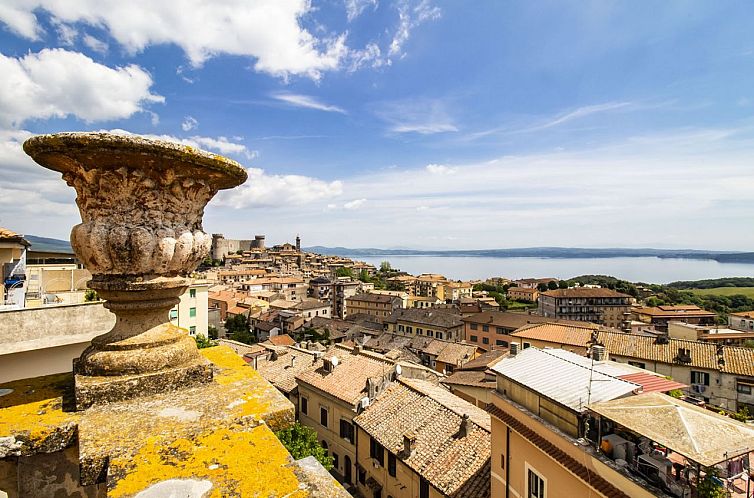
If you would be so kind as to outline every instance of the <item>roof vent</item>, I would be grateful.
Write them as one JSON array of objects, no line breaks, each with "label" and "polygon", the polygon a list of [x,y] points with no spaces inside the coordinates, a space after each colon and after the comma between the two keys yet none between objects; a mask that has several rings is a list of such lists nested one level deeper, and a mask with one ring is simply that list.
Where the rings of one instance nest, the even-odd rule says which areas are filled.
[{"label": "roof vent", "polygon": [[462,438],[467,436],[471,428],[470,425],[470,420],[468,414],[463,414],[462,417],[457,435],[458,438]]},{"label": "roof vent", "polygon": [[292,355],[291,356],[290,365],[291,367],[295,367],[296,363],[296,356]]},{"label": "roof vent", "polygon": [[597,362],[606,361],[606,348],[601,345],[594,345],[592,348],[592,359]]},{"label": "roof vent", "polygon": [[692,361],[691,357],[690,350],[686,348],[678,348],[678,354],[675,360],[681,363],[691,363]]},{"label": "roof vent", "polygon": [[403,453],[405,457],[409,456],[414,452],[416,441],[416,435],[412,433],[408,433],[403,435]]},{"label": "roof vent", "polygon": [[516,356],[519,350],[519,344],[515,342],[511,342],[509,346],[509,352],[510,356]]}]

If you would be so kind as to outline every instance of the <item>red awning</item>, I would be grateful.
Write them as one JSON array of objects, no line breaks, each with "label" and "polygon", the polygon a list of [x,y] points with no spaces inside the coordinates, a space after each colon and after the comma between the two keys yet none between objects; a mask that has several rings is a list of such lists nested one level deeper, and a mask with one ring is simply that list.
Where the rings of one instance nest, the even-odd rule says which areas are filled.
[{"label": "red awning", "polygon": [[658,376],[646,373],[637,373],[619,376],[620,379],[635,383],[641,385],[644,393],[653,392],[662,392],[664,393],[676,389],[682,389],[689,386],[684,384]]}]

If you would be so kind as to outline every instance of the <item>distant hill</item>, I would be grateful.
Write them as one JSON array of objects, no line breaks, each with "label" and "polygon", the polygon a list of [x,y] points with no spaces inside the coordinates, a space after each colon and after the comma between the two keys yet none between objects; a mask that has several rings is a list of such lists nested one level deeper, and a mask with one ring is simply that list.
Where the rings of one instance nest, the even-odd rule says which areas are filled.
[{"label": "distant hill", "polygon": [[32,235],[24,235],[24,238],[32,244],[31,250],[35,251],[59,253],[67,253],[69,254],[73,252],[69,241],[43,237]]},{"label": "distant hill", "polygon": [[477,250],[447,250],[443,251],[423,250],[397,249],[355,248],[312,246],[305,249],[306,251],[323,254],[358,257],[374,256],[427,256],[448,257],[455,256],[478,257],[525,257],[548,258],[604,258],[627,257],[648,257],[716,260],[722,262],[754,263],[754,252],[716,251],[683,249],[679,250],[654,249],[650,248],[631,249],[613,248],[579,248],[545,247]]}]

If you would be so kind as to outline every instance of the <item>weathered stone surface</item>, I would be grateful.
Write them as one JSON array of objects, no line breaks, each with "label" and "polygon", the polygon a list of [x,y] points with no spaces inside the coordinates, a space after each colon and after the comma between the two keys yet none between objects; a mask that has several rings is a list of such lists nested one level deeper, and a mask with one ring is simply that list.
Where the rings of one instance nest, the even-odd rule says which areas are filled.
[{"label": "weathered stone surface", "polygon": [[116,323],[111,331],[94,339],[76,363],[76,395],[82,397],[76,404],[81,407],[90,406],[101,394],[105,402],[136,395],[154,393],[158,384],[165,390],[180,388],[197,379],[209,379],[196,368],[198,351],[183,331],[168,323],[168,310],[176,304],[189,282],[184,278],[210,251],[211,237],[202,230],[202,215],[207,202],[221,189],[234,187],[247,179],[246,171],[234,161],[178,144],[139,137],[99,133],[61,133],[34,137],[24,142],[24,151],[42,166],[61,172],[65,181],[75,189],[82,222],[71,231],[71,243],[75,252],[93,276],[88,285],[106,300],[105,306],[116,315]]},{"label": "weathered stone surface", "polygon": [[[213,483],[207,495],[212,497],[283,496],[297,497],[318,496],[312,483],[302,477],[289,454],[272,433],[294,423],[294,407],[280,392],[268,383],[229,348],[215,347],[201,350],[202,356],[211,362],[215,375],[210,383],[72,412],[63,411],[64,399],[70,395],[71,376],[49,376],[0,385],[0,389],[14,389],[13,393],[0,398],[0,436],[26,441],[24,456],[28,457],[78,446],[80,470],[80,487],[85,488],[102,483],[107,486],[107,497],[132,497],[164,481],[193,479]],[[73,437],[64,443],[58,439],[55,447],[48,444],[52,434],[64,429],[71,430]]]}]

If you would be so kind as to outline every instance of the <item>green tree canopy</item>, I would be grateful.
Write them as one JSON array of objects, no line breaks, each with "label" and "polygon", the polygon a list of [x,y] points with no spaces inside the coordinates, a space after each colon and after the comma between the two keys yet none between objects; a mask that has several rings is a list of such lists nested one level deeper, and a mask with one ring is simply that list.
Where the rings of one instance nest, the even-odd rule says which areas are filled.
[{"label": "green tree canopy", "polygon": [[310,456],[314,456],[328,471],[333,467],[333,459],[320,444],[317,439],[317,433],[312,429],[297,422],[291,428],[277,432],[276,435],[281,442],[296,460]]},{"label": "green tree canopy", "polygon": [[336,276],[339,277],[353,277],[353,273],[351,268],[341,267],[336,270]]},{"label": "green tree canopy", "polygon": [[216,343],[208,338],[201,334],[197,334],[194,338],[196,342],[197,346],[197,348],[201,349],[216,346]]},{"label": "green tree canopy", "polygon": [[392,269],[391,265],[389,261],[383,261],[380,263],[380,267],[379,271],[382,273],[388,273],[392,271]]},{"label": "green tree canopy", "polygon": [[241,342],[248,344],[252,344],[256,342],[256,339],[251,332],[249,323],[247,317],[241,314],[242,315],[233,315],[227,318],[225,324],[226,333],[230,335],[232,339]]}]

